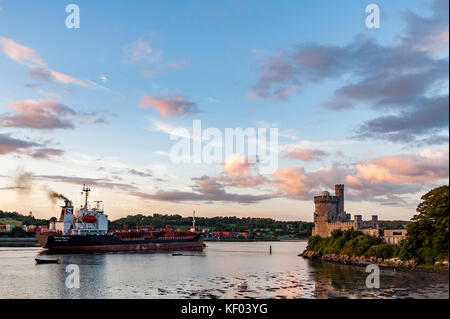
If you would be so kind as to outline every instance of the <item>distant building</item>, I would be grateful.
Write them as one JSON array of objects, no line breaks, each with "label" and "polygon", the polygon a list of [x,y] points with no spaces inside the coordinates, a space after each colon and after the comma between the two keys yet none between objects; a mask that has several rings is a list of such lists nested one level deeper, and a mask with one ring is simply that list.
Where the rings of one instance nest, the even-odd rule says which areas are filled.
[{"label": "distant building", "polygon": [[382,236],[387,243],[397,245],[402,239],[406,237],[407,231],[406,229],[387,229],[382,231]]},{"label": "distant building", "polygon": [[406,237],[406,229],[392,230],[380,230],[378,224],[378,215],[373,215],[371,220],[363,221],[361,215],[355,215],[353,220],[351,219],[351,215],[346,213],[344,209],[344,185],[338,183],[335,187],[335,196],[330,195],[328,191],[323,191],[321,195],[314,197],[315,208],[314,217],[314,226],[312,230],[312,235],[315,236],[327,237],[331,235],[331,232],[338,229],[343,230],[348,230],[353,229],[363,232],[364,234],[383,237],[386,242],[392,244],[397,244],[402,239]]}]

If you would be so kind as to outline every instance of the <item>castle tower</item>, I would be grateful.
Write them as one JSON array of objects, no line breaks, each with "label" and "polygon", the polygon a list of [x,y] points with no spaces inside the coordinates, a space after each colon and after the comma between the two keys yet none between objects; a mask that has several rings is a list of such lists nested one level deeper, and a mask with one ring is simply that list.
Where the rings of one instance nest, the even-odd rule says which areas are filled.
[{"label": "castle tower", "polygon": [[336,184],[335,187],[335,196],[339,198],[339,201],[337,209],[337,214],[342,221],[346,220],[346,215],[344,209],[344,185],[342,184]]},{"label": "castle tower", "polygon": [[337,212],[339,200],[336,196],[331,196],[328,191],[324,191],[320,196],[314,196],[314,202],[315,206],[314,219],[315,226],[313,230],[312,236],[317,235],[324,237],[328,237],[328,223],[335,222],[338,217]]}]

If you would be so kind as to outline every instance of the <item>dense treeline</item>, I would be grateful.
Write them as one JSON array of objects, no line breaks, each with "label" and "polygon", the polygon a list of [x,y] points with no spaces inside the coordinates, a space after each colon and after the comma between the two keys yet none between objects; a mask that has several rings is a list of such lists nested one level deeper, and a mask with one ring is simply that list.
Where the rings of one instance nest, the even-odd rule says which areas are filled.
[{"label": "dense treeline", "polygon": [[310,237],[308,244],[307,249],[311,251],[316,251],[322,254],[338,253],[353,256],[379,257],[385,259],[394,257],[398,257],[402,260],[416,259],[419,264],[434,264],[436,261],[449,259],[449,213],[448,209],[449,199],[449,186],[441,186],[430,191],[421,198],[423,201],[418,205],[417,210],[418,214],[415,215],[407,226],[407,235],[406,239],[402,240],[399,245],[390,245],[383,242],[382,238],[373,236],[365,235],[359,231],[350,230],[346,231],[337,230],[333,231],[330,237],[324,238],[317,236]]},{"label": "dense treeline", "polygon": [[307,247],[308,250],[315,251],[324,254],[329,254],[334,253],[355,256],[364,256],[369,257],[373,256],[387,259],[398,255],[397,247],[383,242],[383,239],[380,237],[365,235],[361,231],[349,230],[344,231],[336,230],[332,232],[330,237],[323,238],[319,236],[314,236],[309,239]]},{"label": "dense treeline", "polygon": [[441,186],[430,191],[421,197],[422,201],[417,208],[417,214],[411,219],[412,223],[408,224],[407,229],[408,235],[406,240],[402,242],[401,248],[399,254],[402,259],[416,259],[420,262],[429,264],[439,260],[449,260],[449,186]]},{"label": "dense treeline", "polygon": [[25,225],[47,225],[49,224],[49,220],[43,219],[37,219],[32,216],[27,216],[20,214],[16,212],[5,212],[1,210],[0,211],[0,219],[9,219],[13,220],[18,221]]},{"label": "dense treeline", "polygon": [[[306,237],[310,236],[313,223],[309,222],[295,221],[279,221],[269,218],[251,218],[253,217],[239,218],[234,216],[232,217],[214,217],[210,218],[204,217],[196,217],[196,226],[203,228],[207,228],[211,231],[224,231],[247,232],[265,232],[272,231],[276,234],[292,234],[298,237]],[[169,215],[155,214],[146,216],[141,214],[136,215],[132,215],[110,222],[110,229],[121,229],[125,225],[132,227],[140,225],[147,225],[151,224],[157,228],[169,225],[172,227],[180,227],[187,228],[192,225],[192,217],[183,217],[180,215]]]}]

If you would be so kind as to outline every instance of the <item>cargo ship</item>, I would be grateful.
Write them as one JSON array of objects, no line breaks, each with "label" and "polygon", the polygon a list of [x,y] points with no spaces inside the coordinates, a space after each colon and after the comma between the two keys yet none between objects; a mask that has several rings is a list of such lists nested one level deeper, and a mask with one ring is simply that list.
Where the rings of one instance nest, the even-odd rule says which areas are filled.
[{"label": "cargo ship", "polygon": [[65,198],[65,205],[61,207],[61,213],[59,219],[50,222],[48,229],[43,229],[36,234],[37,239],[41,247],[50,251],[63,252],[105,252],[130,251],[175,250],[202,250],[205,246],[201,232],[195,230],[195,211],[193,217],[193,224],[191,230],[173,230],[170,226],[160,229],[156,229],[151,225],[145,226],[141,226],[131,229],[114,230],[108,231],[108,217],[100,206],[101,201],[96,201],[97,206],[91,209],[89,206],[88,197],[91,189],[85,185],[83,185],[82,195],[84,192],[85,198],[85,204],[75,213],[72,201]]}]

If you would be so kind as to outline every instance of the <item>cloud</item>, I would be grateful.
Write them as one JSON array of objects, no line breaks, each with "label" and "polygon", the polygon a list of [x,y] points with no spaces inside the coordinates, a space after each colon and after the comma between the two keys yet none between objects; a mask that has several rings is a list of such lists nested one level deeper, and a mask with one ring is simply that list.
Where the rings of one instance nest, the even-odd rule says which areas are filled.
[{"label": "cloud", "polygon": [[401,39],[404,44],[415,50],[422,51],[439,52],[447,47],[448,49],[449,37],[449,25],[448,21],[449,3],[448,1],[435,1],[437,0],[431,2],[430,8],[433,12],[430,17],[422,17],[408,10],[404,15],[405,19],[407,22],[407,27],[406,34]]},{"label": "cloud", "polygon": [[258,69],[258,79],[247,96],[252,99],[263,98],[270,98],[287,101],[294,92],[298,92],[310,86],[329,79],[338,80],[345,78],[344,83],[321,106],[333,110],[349,109],[356,106],[369,107],[383,115],[370,121],[365,122],[357,129],[354,137],[362,139],[368,138],[386,140],[397,142],[416,142],[448,126],[448,56],[442,56],[448,46],[448,0],[432,1],[431,8],[433,12],[431,16],[426,18],[418,16],[411,12],[405,13],[406,31],[389,45],[383,45],[372,39],[359,35],[347,45],[322,45],[311,43],[298,45],[292,48],[283,50],[263,60]]},{"label": "cloud", "polygon": [[0,134],[0,155],[5,155],[5,154],[21,152],[25,149],[29,149],[38,146],[42,145],[37,143],[22,140],[11,137],[10,134],[8,134],[2,133],[4,134]]},{"label": "cloud", "polygon": [[371,161],[366,164],[360,163],[356,165],[357,174],[356,178],[359,180],[363,179],[367,180],[372,184],[379,184],[384,182],[388,182],[394,184],[403,184],[407,183],[418,184],[428,184],[443,179],[448,178],[449,174],[449,154],[448,150],[442,150],[434,151],[427,149],[420,152],[412,154],[408,154],[390,155],[377,158]]},{"label": "cloud", "polygon": [[335,164],[330,167],[324,167],[312,172],[306,172],[303,167],[293,167],[293,166],[281,168],[273,173],[273,185],[279,189],[275,192],[281,195],[282,194],[289,198],[303,200],[310,200],[324,189],[334,187],[334,184],[345,179],[346,175],[350,172],[351,169]]},{"label": "cloud", "polygon": [[146,42],[142,40],[137,40],[130,44],[124,45],[123,49],[127,57],[127,63],[131,63],[140,61],[144,60],[152,62],[159,60],[161,56],[161,52],[154,52],[153,48]]},{"label": "cloud", "polygon": [[425,149],[420,152],[409,154],[397,154],[378,157],[368,161],[362,161],[353,165],[345,166],[336,163],[329,167],[325,167],[308,173],[303,167],[285,167],[278,170],[273,173],[272,185],[279,189],[275,193],[288,198],[302,200],[310,200],[324,189],[333,189],[335,183],[344,183],[348,191],[348,199],[357,201],[362,200],[393,204],[394,203],[402,204],[408,202],[401,196],[419,192],[424,189],[433,187],[449,177],[448,150],[434,150]]},{"label": "cloud", "polygon": [[[356,94],[360,89],[363,97],[367,92],[376,96],[380,93],[397,96],[402,95],[402,91],[385,84],[386,80],[391,84],[401,85],[405,81],[403,89],[407,94],[410,87],[413,91],[418,86],[430,84],[430,76],[427,72],[431,69],[432,73],[445,66],[444,59],[434,58],[429,52],[442,51],[448,44],[448,1],[444,0],[432,2],[433,15],[429,18],[422,18],[409,11],[406,15],[407,30],[398,42],[390,46],[383,46],[368,38],[361,36],[357,36],[354,41],[345,46],[306,44],[299,44],[292,49],[284,50],[273,56],[265,59],[258,69],[259,78],[251,93],[254,98],[277,98],[286,101],[292,93],[309,85],[326,79],[339,77],[343,75],[353,75],[353,78],[359,78],[357,90],[352,91]],[[421,41],[434,44],[424,49]],[[422,73],[429,76],[421,84]],[[419,83],[409,80],[409,76],[413,76]],[[437,76],[445,77],[444,70]],[[369,90],[373,84],[376,92]],[[380,83],[377,79],[385,80]],[[346,88],[343,93],[351,89]]]},{"label": "cloud", "polygon": [[0,134],[0,155],[12,154],[13,153],[22,155],[26,155],[30,156],[35,159],[48,159],[52,157],[58,156],[62,156],[64,153],[64,151],[58,149],[48,148],[42,148],[43,144],[23,140],[17,139],[10,136],[10,134]]},{"label": "cloud", "polygon": [[45,67],[45,63],[42,58],[38,55],[34,49],[21,45],[17,43],[11,39],[0,37],[0,44],[2,47],[4,53],[11,59],[22,64],[29,66],[29,67],[34,66],[38,66]]},{"label": "cloud", "polygon": [[35,159],[48,159],[52,157],[56,157],[61,156],[65,153],[63,150],[48,148],[40,148],[42,149],[38,149],[30,153],[30,156]]},{"label": "cloud", "polygon": [[171,116],[181,116],[179,115],[198,113],[199,111],[195,103],[189,101],[186,96],[176,95],[171,95],[169,96],[156,97],[154,96],[142,96],[141,99],[140,107],[145,108],[151,107],[156,109],[160,114],[160,118],[165,118]]},{"label": "cloud", "polygon": [[368,138],[385,139],[394,142],[412,142],[417,141],[419,144],[425,141],[430,144],[440,144],[448,142],[443,136],[436,138],[430,137],[421,142],[415,137],[430,133],[434,133],[446,128],[449,123],[449,97],[447,95],[428,98],[418,99],[417,104],[406,110],[402,111],[398,114],[382,116],[365,122],[356,130],[354,137],[363,140]]},{"label": "cloud", "polygon": [[178,61],[169,62],[168,65],[173,68],[176,69],[182,69],[188,66],[192,63],[191,59],[185,58]]},{"label": "cloud", "polygon": [[128,172],[130,174],[142,177],[151,177],[153,176],[151,172],[148,170],[142,171],[134,169],[129,169]]},{"label": "cloud", "polygon": [[250,172],[250,168],[252,164],[253,163],[249,163],[248,158],[247,156],[238,154],[231,154],[225,159],[224,164],[224,171],[230,175],[234,177],[241,176],[248,176]]},{"label": "cloud", "polygon": [[124,191],[135,191],[138,189],[136,186],[129,184],[111,182],[109,179],[103,178],[89,178],[69,176],[55,175],[36,175],[35,178],[39,180],[44,180],[74,184],[78,185],[87,184],[91,186],[94,186],[107,189],[116,189]]},{"label": "cloud", "polygon": [[77,79],[59,72],[54,71],[50,70],[45,67],[32,67],[29,73],[30,77],[35,80],[53,83],[59,82],[65,84],[75,84],[81,86],[86,86],[90,85],[86,82]]},{"label": "cloud", "polygon": [[4,53],[11,59],[30,68],[30,72],[29,73],[32,78],[36,80],[48,82],[56,82],[66,84],[75,84],[81,86],[90,86],[87,82],[77,79],[65,74],[49,69],[43,59],[38,55],[34,49],[22,45],[11,39],[0,37],[0,45]]},{"label": "cloud", "polygon": [[234,202],[244,204],[256,203],[261,201],[270,199],[276,197],[273,193],[267,194],[257,195],[230,193],[225,190],[226,187],[231,187],[246,188],[259,186],[267,182],[266,178],[258,174],[256,176],[252,175],[252,170],[255,165],[254,163],[248,163],[247,156],[236,154],[229,155],[224,163],[224,172],[221,176],[213,177],[205,175],[198,178],[191,178],[195,183],[192,187],[192,192],[178,191],[164,191],[160,190],[153,194],[148,194],[140,192],[132,192],[131,195],[150,200],[174,202],[189,201],[216,202]]},{"label": "cloud", "polygon": [[321,160],[323,157],[327,155],[328,154],[320,150],[314,149],[303,149],[297,148],[282,157],[288,159],[296,159],[308,162]]},{"label": "cloud", "polygon": [[28,99],[24,101],[7,105],[16,111],[16,114],[10,116],[6,115],[0,115],[0,126],[7,127],[41,129],[54,129],[59,128],[66,129],[70,129],[74,127],[71,121],[66,118],[69,116],[73,116],[77,113],[65,105],[51,100],[34,100]]},{"label": "cloud", "polygon": [[139,192],[130,192],[130,195],[149,200],[172,202],[197,201],[208,202],[233,202],[243,204],[248,204],[255,203],[273,198],[273,195],[253,195],[229,193],[224,190],[224,186],[216,181],[207,176],[204,176],[200,178],[194,178],[195,184],[192,188],[193,192],[171,191],[159,191],[154,194],[150,194]]},{"label": "cloud", "polygon": [[221,176],[209,178],[213,181],[219,182],[224,186],[228,186],[242,188],[254,187],[262,185],[266,183],[267,179],[263,176],[257,173],[257,163],[253,163],[249,162],[248,156],[237,154],[230,154],[225,160],[223,164],[224,173]]},{"label": "cloud", "polygon": [[99,114],[97,112],[83,113],[77,112],[65,105],[61,103],[46,99],[34,100],[28,99],[21,102],[7,104],[8,106],[16,111],[15,114],[4,114],[0,115],[0,126],[7,127],[38,129],[46,130],[59,129],[73,129],[74,127],[73,123],[75,118],[83,118],[86,122],[94,124],[101,123],[107,123],[104,119],[95,117]]}]

